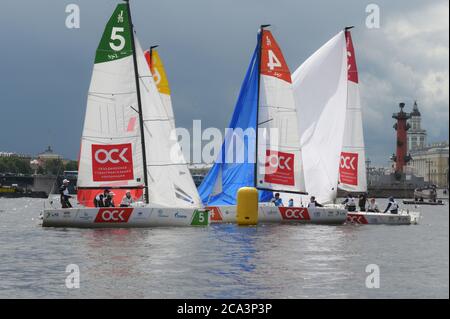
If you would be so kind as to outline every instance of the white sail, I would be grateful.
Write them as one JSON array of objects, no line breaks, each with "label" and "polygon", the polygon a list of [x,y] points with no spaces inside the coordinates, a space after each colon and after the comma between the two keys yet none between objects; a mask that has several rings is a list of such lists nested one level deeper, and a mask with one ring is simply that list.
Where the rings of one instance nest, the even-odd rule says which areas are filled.
[{"label": "white sail", "polygon": [[293,93],[291,75],[282,53],[271,32],[267,30],[262,30],[261,38],[260,75],[260,90],[258,110],[258,158],[263,165],[258,165],[257,174],[257,188],[276,191],[305,192],[305,187],[302,162],[302,154],[300,150],[300,141],[297,120],[297,113]]},{"label": "white sail", "polygon": [[343,145],[340,161],[339,172],[339,188],[346,191],[353,192],[366,192],[367,190],[364,137],[362,119],[362,110],[359,91],[359,80],[355,53],[350,31],[345,31],[346,41],[348,68],[348,91],[347,106]]},{"label": "white sail", "polygon": [[[131,189],[135,198],[141,197],[145,185],[143,152],[140,130],[139,111],[131,36],[132,28],[128,20],[129,12],[126,4],[118,4],[107,25],[96,53],[95,63],[89,90],[79,161],[78,196],[80,203],[86,206],[93,206],[93,197],[107,187],[113,189],[119,199],[127,189]],[[163,104],[142,50],[136,38],[136,55],[139,77],[139,87],[141,95],[142,115],[144,122],[144,134],[149,196],[150,203],[163,206],[180,207],[200,207],[200,200],[191,175],[184,160],[173,129],[172,120]]]},{"label": "white sail", "polygon": [[347,66],[345,32],[340,32],[319,49],[300,66],[292,75],[295,101],[297,109],[302,150],[306,189],[309,195],[314,195],[319,202],[328,203],[335,200],[337,189],[339,161],[342,148],[347,100]]},{"label": "white sail", "polygon": [[93,206],[93,197],[106,187],[126,187],[133,188],[136,194],[141,194],[144,183],[141,139],[136,111],[138,107],[134,76],[132,48],[130,39],[131,31],[128,19],[128,12],[125,4],[120,4],[116,8],[107,25],[96,53],[95,62],[89,90],[80,150],[78,181],[77,180],[79,202],[86,206]]},{"label": "white sail", "polygon": [[148,185],[150,202],[163,206],[180,207],[199,207],[201,202],[196,188],[174,131],[171,117],[168,113],[162,101],[142,49],[136,37],[136,52],[139,74],[142,103],[144,127],[147,168],[148,174]]}]

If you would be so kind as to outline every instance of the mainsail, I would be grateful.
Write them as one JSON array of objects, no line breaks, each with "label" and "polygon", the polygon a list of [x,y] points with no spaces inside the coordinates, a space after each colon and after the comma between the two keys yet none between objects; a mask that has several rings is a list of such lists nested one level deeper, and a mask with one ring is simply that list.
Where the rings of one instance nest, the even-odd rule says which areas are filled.
[{"label": "mainsail", "polygon": [[343,30],[330,40],[305,61],[292,75],[295,101],[296,105],[301,143],[306,190],[310,195],[314,195],[318,201],[323,203],[332,202],[336,198],[340,155],[342,148],[347,100],[347,56],[345,36]]},{"label": "mainsail", "polygon": [[359,90],[359,81],[355,53],[350,30],[345,30],[347,54],[348,68],[348,89],[347,106],[344,135],[343,146],[340,160],[339,173],[339,188],[346,191],[353,192],[367,192],[364,138],[362,120],[362,111]]},{"label": "mainsail", "polygon": [[[106,27],[96,53],[94,68],[89,91],[81,145],[78,183],[78,201],[85,206],[92,206],[95,195],[105,188],[112,188],[119,198],[128,189],[132,190],[134,197],[142,196],[143,191],[147,188],[147,195],[150,203],[162,206],[183,207],[200,206],[199,197],[184,159],[173,155],[181,153],[176,138],[170,139],[172,128],[171,120],[162,102],[139,42],[133,37],[128,4],[118,4]],[[136,81],[135,65],[139,73]],[[133,49],[133,39],[135,43],[135,53]]]},{"label": "mainsail", "polygon": [[304,193],[305,189],[299,133],[297,122],[297,113],[293,93],[291,74],[281,50],[271,32],[262,28],[260,33],[261,41],[260,82],[258,113],[258,157],[259,163],[256,175],[257,180],[256,184],[258,188],[275,191],[299,193]]}]

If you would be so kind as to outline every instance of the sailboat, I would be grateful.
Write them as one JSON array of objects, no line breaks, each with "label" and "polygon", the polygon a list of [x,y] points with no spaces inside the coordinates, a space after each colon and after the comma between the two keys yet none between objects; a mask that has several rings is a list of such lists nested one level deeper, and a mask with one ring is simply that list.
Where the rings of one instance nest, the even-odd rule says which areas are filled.
[{"label": "sailboat", "polygon": [[[79,161],[79,175],[77,183],[77,197],[79,204],[73,208],[60,208],[50,207],[43,210],[43,226],[58,227],[140,227],[163,226],[203,226],[209,223],[208,211],[203,209],[198,193],[183,157],[175,155],[181,154],[181,149],[176,139],[170,138],[174,125],[172,108],[165,104],[156,85],[142,49],[134,33],[129,3],[118,4],[105,29],[96,53],[94,67],[88,96]],[[94,207],[94,197],[107,188],[114,192],[119,202],[126,191],[131,191],[135,202],[129,207]]]},{"label": "sailboat", "polygon": [[[350,29],[353,27],[349,27],[345,28],[345,35],[347,54],[347,102],[345,124],[342,151],[340,156],[339,169],[339,181],[338,188],[350,193],[367,193],[367,182],[366,163],[363,126],[362,117],[362,109],[359,90],[359,78],[355,52]],[[347,219],[349,223],[362,224],[393,224],[397,225],[418,223],[420,212],[399,211],[399,214],[384,214],[368,212],[349,212]]]},{"label": "sailboat", "polygon": [[[306,189],[309,193],[315,195],[319,202],[329,207],[343,208],[343,205],[335,204],[337,197],[337,189],[341,188],[350,192],[367,192],[364,140],[356,58],[349,28],[341,31],[321,47],[312,55],[293,73],[294,93],[299,118],[301,142],[303,153]],[[359,224],[406,224],[415,223],[417,214],[412,212],[396,215],[361,212],[347,212],[347,222]]]},{"label": "sailboat", "polygon": [[[291,75],[280,48],[271,32],[266,29],[269,25],[262,25],[259,31],[257,44],[247,71],[229,127],[235,131],[255,132],[248,134],[237,143],[235,134],[228,134],[225,138],[220,155],[200,186],[199,192],[204,204],[211,212],[211,222],[236,222],[236,196],[238,189],[245,186],[256,187],[259,191],[259,222],[343,223],[346,218],[346,210],[335,208],[308,208],[299,206],[293,207],[277,207],[270,203],[274,192],[293,195],[306,194],[303,170],[303,151],[301,150],[297,114],[293,93]],[[239,161],[235,153],[244,155]]]}]

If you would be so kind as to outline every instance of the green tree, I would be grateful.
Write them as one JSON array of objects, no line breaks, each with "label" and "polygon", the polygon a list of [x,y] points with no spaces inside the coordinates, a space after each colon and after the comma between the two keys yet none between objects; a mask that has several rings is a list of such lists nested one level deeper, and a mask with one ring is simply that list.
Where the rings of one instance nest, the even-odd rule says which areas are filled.
[{"label": "green tree", "polygon": [[55,175],[62,174],[64,166],[62,160],[58,159],[49,159],[51,160],[46,160],[44,165],[45,169],[45,172],[50,175]]},{"label": "green tree", "polygon": [[77,171],[78,169],[78,162],[76,161],[70,161],[66,163],[65,168],[66,171]]},{"label": "green tree", "polygon": [[11,156],[13,157],[4,157],[0,158],[0,172],[3,173],[26,174],[30,174],[32,173],[32,169],[28,159],[25,159],[17,157]]}]

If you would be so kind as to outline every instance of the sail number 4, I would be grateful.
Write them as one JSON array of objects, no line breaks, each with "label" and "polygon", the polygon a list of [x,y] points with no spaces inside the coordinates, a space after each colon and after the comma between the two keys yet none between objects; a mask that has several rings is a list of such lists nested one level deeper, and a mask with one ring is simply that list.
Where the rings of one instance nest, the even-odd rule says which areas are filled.
[{"label": "sail number 4", "polygon": [[272,72],[275,68],[276,67],[282,67],[282,64],[275,54],[272,50],[268,50],[268,63],[267,65]]},{"label": "sail number 4", "polygon": [[[125,45],[125,37],[119,34],[124,32],[124,28],[122,27],[114,27],[112,28],[111,39],[112,40],[109,44],[112,50],[116,51],[120,51],[124,49]],[[115,40],[119,41],[119,43],[118,45],[112,41],[117,41]]]}]

